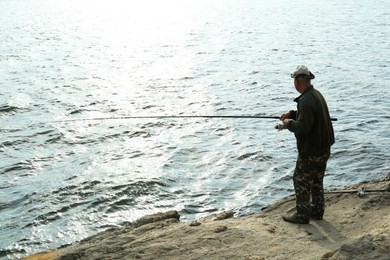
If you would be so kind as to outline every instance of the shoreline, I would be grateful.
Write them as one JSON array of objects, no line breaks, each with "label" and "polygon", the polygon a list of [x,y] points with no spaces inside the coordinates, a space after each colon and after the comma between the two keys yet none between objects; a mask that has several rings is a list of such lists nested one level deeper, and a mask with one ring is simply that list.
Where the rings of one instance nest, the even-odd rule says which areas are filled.
[{"label": "shoreline", "polygon": [[59,260],[82,259],[157,259],[215,259],[235,259],[250,260],[275,259],[390,259],[390,194],[388,190],[390,186],[390,178],[386,179],[355,184],[341,190],[387,190],[383,192],[367,192],[359,196],[357,192],[349,193],[327,193],[325,215],[323,220],[312,220],[306,225],[300,225],[284,222],[280,216],[285,213],[293,211],[295,206],[295,196],[291,195],[273,203],[258,213],[245,216],[234,217],[233,212],[229,211],[211,215],[191,222],[180,222],[180,217],[177,211],[169,211],[146,216],[125,226],[104,231],[75,243],[55,250],[35,254],[21,258],[25,260],[43,260],[54,259]]}]

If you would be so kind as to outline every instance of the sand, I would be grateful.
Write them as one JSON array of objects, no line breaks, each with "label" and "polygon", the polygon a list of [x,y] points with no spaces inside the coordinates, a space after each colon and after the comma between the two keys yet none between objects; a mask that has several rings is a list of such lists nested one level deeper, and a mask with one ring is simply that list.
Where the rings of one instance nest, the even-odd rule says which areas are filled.
[{"label": "sand", "polygon": [[135,222],[120,228],[107,230],[66,247],[25,257],[25,260],[59,259],[63,260],[80,259],[189,259],[232,259],[249,260],[272,259],[378,259],[383,260],[390,258],[390,186],[390,179],[358,184],[344,188],[350,190],[361,190],[364,186],[366,190],[380,189],[388,190],[384,192],[367,192],[361,197],[356,192],[348,193],[326,194],[326,208],[324,220],[311,220],[308,225],[291,224],[282,220],[281,215],[287,212],[294,212],[295,198],[291,195],[271,205],[259,213],[246,216],[234,217],[232,212],[224,212],[191,222],[180,222],[178,212],[172,211],[146,216]]}]

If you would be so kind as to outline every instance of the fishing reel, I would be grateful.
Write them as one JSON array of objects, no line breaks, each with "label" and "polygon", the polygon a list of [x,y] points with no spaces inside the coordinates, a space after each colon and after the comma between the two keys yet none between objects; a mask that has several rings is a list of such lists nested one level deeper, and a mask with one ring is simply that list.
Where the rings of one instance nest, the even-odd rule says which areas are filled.
[{"label": "fishing reel", "polygon": [[285,119],[284,118],[283,123],[276,124],[275,129],[278,129],[279,131],[285,129],[286,129],[288,128],[284,126],[287,125],[292,121],[294,120],[290,119]]},{"label": "fishing reel", "polygon": [[366,194],[366,189],[363,187],[361,190],[357,191],[357,196],[360,197],[364,197]]},{"label": "fishing reel", "polygon": [[284,129],[284,125],[282,124],[276,124],[274,128],[278,130],[279,131],[283,130]]}]

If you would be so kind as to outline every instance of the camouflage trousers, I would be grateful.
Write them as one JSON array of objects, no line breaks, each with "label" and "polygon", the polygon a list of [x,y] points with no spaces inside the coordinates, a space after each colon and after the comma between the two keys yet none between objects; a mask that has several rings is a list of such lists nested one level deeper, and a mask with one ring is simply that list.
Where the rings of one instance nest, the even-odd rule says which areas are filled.
[{"label": "camouflage trousers", "polygon": [[309,219],[311,214],[322,216],[324,214],[325,202],[324,197],[323,180],[327,162],[330,156],[330,152],[320,156],[310,156],[306,157],[298,156],[296,166],[293,177],[294,187],[296,199],[296,208],[298,216]]}]

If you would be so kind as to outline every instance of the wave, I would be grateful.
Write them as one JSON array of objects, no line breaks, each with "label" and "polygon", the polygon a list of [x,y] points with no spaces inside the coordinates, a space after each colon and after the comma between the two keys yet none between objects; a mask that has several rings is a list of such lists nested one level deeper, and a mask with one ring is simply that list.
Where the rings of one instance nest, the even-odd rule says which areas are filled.
[{"label": "wave", "polygon": [[2,105],[1,107],[0,105],[0,113],[3,114],[11,114],[26,110],[26,108],[22,108],[15,106],[6,105]]}]

